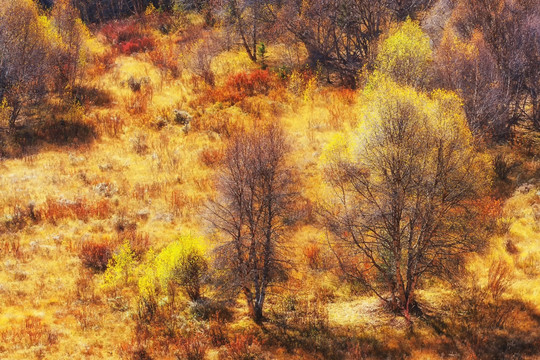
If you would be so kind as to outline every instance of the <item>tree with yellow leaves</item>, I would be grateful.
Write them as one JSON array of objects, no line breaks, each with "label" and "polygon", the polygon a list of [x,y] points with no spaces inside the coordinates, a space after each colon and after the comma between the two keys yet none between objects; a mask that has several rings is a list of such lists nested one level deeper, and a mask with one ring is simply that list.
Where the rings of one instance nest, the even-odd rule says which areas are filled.
[{"label": "tree with yellow leaves", "polygon": [[51,54],[51,41],[50,36],[52,29],[51,25],[47,18],[39,14],[36,4],[30,0],[21,0],[11,1],[1,0],[0,5],[0,100],[6,103],[9,110],[8,122],[9,128],[13,129],[22,109],[29,104],[37,102],[47,93],[47,81],[49,77],[49,62]]},{"label": "tree with yellow leaves", "polygon": [[327,155],[326,179],[334,191],[333,202],[326,212],[325,221],[335,245],[335,251],[345,273],[365,283],[374,293],[407,318],[417,308],[415,294],[425,274],[440,274],[457,264],[461,254],[475,249],[478,241],[471,222],[474,217],[474,208],[470,205],[484,185],[480,158],[476,156],[472,138],[458,97],[452,93],[440,90],[427,95],[383,77],[366,92],[366,104],[362,110],[363,118],[355,140],[349,146],[345,157],[340,150],[338,156]]},{"label": "tree with yellow leaves", "polygon": [[52,58],[52,64],[55,68],[56,72],[56,85],[59,90],[73,90],[75,84],[82,76],[83,67],[86,60],[87,54],[84,42],[90,38],[90,32],[80,18],[80,12],[74,7],[73,7],[70,0],[56,0],[51,13],[52,22],[61,40],[58,50]]},{"label": "tree with yellow leaves", "polygon": [[425,87],[429,80],[429,71],[432,61],[432,52],[429,38],[422,30],[417,22],[408,19],[390,33],[390,34],[383,42],[376,59],[376,71],[380,72],[388,76],[394,81],[400,84],[416,87]]}]

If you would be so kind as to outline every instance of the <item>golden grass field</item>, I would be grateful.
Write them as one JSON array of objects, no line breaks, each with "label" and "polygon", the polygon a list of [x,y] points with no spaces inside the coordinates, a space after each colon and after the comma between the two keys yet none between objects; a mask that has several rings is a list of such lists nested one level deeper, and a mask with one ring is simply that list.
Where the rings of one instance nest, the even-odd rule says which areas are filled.
[{"label": "golden grass field", "polygon": [[[302,211],[310,215],[307,220],[295,226],[285,245],[295,266],[289,281],[278,287],[268,301],[269,312],[291,296],[300,300],[329,331],[317,333],[315,343],[324,348],[349,336],[361,339],[351,358],[404,358],[415,359],[476,358],[459,334],[460,325],[445,319],[456,299],[449,285],[438,280],[429,281],[418,294],[427,304],[428,319],[415,321],[411,327],[405,319],[387,312],[377,298],[343,282],[332,269],[333,255],[327,248],[325,232],[315,223],[316,206],[327,194],[322,181],[322,155],[327,145],[356,128],[363,92],[344,90],[318,83],[316,74],[295,72],[285,81],[278,80],[267,93],[249,96],[232,105],[217,101],[218,97],[190,67],[191,59],[213,30],[200,30],[200,19],[191,16],[186,31],[165,36],[155,29],[149,30],[160,48],[173,47],[191,30],[196,34],[182,55],[182,72],[175,78],[158,68],[147,53],[107,55],[113,48],[96,29],[87,43],[92,55],[83,83],[107,93],[111,100],[100,106],[89,102],[69,111],[75,119],[98,130],[94,140],[74,139],[66,145],[43,144],[35,151],[0,162],[0,213],[2,224],[0,239],[0,359],[130,359],[136,346],[134,315],[137,311],[139,265],[135,265],[126,283],[112,288],[105,286],[103,273],[95,273],[83,266],[80,255],[85,242],[105,243],[116,251],[127,238],[133,248],[140,251],[140,264],[149,248],[157,252],[184,233],[203,238],[208,257],[212,258],[212,232],[204,218],[204,205],[215,193],[214,181],[218,164],[228,141],[227,133],[239,127],[257,127],[260,123],[281,122],[294,148],[289,159],[300,169]],[[492,264],[504,263],[508,285],[498,302],[513,301],[520,304],[513,309],[503,332],[520,338],[515,348],[540,346],[540,184],[537,179],[540,161],[507,146],[503,150],[519,158],[520,164],[511,179],[515,184],[499,202],[495,230],[485,250],[469,257],[467,269],[471,275],[462,286],[480,291],[488,286]],[[262,345],[260,353],[271,359],[323,359],[326,350],[313,351],[304,330],[289,329],[280,334],[301,344],[290,349],[277,338],[278,327],[271,322],[262,330],[249,319],[240,297],[232,321],[224,325],[227,335],[254,333]],[[251,63],[242,50],[225,50],[212,59],[217,88],[223,87],[231,73],[255,71],[259,65]],[[293,66],[300,66],[305,55],[302,50],[274,44],[268,47],[270,67],[285,59]],[[189,131],[171,121],[156,125],[157,118],[171,117],[174,109],[184,110],[194,116]],[[206,358],[222,359],[223,346],[211,345]],[[144,80],[140,91],[133,91],[128,84],[130,78]],[[175,359],[174,352],[155,352],[156,358]],[[482,316],[467,326],[482,331]],[[537,359],[538,352],[524,351],[523,359]],[[112,56],[112,62],[104,67],[102,56]],[[491,306],[490,299],[482,298],[484,308]],[[483,148],[488,157],[495,149]]]}]

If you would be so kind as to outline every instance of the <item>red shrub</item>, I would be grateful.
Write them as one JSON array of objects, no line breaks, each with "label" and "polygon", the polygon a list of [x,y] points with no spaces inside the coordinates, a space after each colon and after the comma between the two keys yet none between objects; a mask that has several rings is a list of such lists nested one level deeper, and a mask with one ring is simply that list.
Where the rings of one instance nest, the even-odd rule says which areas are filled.
[{"label": "red shrub", "polygon": [[84,266],[93,270],[97,272],[102,272],[106,270],[108,263],[112,256],[112,250],[108,242],[92,242],[94,241],[84,243],[79,254],[79,258],[80,258]]},{"label": "red shrub", "polygon": [[321,266],[321,249],[319,245],[315,244],[312,244],[303,249],[304,255],[307,261],[308,265],[311,269],[319,269]]},{"label": "red shrub", "polygon": [[274,76],[267,70],[256,70],[250,73],[241,72],[231,76],[229,78],[224,86],[214,91],[214,95],[218,101],[227,101],[235,103],[240,101],[247,97],[254,96],[260,94],[267,94],[272,87],[276,84]]},{"label": "red shrub", "polygon": [[128,41],[141,36],[141,29],[137,24],[129,22],[115,22],[117,21],[106,24],[101,30],[101,33],[104,35],[108,42],[112,44],[117,44]]},{"label": "red shrub", "polygon": [[146,36],[142,36],[144,37],[134,39],[124,42],[118,44],[117,49],[123,54],[129,55],[140,52],[145,52],[154,49],[155,45],[155,42],[153,38]]},{"label": "red shrub", "polygon": [[134,53],[151,50],[155,47],[155,43],[154,39],[144,32],[138,24],[129,21],[127,22],[113,22],[106,25],[101,29],[101,32],[108,42],[112,44],[117,51],[123,54],[130,55]]}]

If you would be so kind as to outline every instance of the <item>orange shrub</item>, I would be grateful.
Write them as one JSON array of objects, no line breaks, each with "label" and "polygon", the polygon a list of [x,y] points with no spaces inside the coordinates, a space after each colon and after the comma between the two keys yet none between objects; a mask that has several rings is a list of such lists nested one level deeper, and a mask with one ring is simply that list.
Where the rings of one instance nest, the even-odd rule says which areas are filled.
[{"label": "orange shrub", "polygon": [[312,269],[316,270],[321,268],[321,249],[319,245],[315,244],[310,244],[306,248],[305,247],[303,252],[305,257],[307,261],[308,266]]},{"label": "orange shrub", "polygon": [[98,77],[104,74],[112,68],[116,60],[117,54],[114,50],[109,50],[102,54],[94,56],[93,62],[88,70],[89,75],[93,77]]},{"label": "orange shrub", "polygon": [[56,344],[58,341],[58,335],[56,332],[52,331],[49,325],[44,323],[41,318],[34,316],[27,316],[24,321],[24,323],[13,326],[7,330],[0,331],[0,342],[9,346],[15,349],[37,347],[39,346],[46,347]]},{"label": "orange shrub", "polygon": [[239,102],[246,98],[260,94],[266,95],[272,87],[277,86],[276,77],[267,70],[256,70],[250,73],[242,72],[230,76],[224,86],[213,90],[213,96],[217,101],[234,103]]},{"label": "orange shrub", "polygon": [[38,210],[39,215],[41,219],[45,219],[53,223],[61,219],[68,218],[74,218],[86,221],[90,218],[106,219],[111,213],[112,210],[109,199],[102,199],[97,202],[92,204],[87,202],[84,198],[73,201],[62,199],[56,199],[48,198],[42,208]]},{"label": "orange shrub", "polygon": [[136,230],[129,230],[118,233],[118,243],[122,243],[126,240],[129,240],[130,247],[138,258],[142,258],[142,257],[148,250],[150,246],[150,239],[148,234],[135,231]]},{"label": "orange shrub", "polygon": [[178,78],[182,72],[182,68],[179,60],[178,59],[178,54],[174,50],[174,46],[167,46],[163,45],[155,47],[152,51],[151,50],[148,54],[153,64],[159,68],[163,72],[168,73],[174,78]]},{"label": "orange shrub", "polygon": [[261,347],[259,341],[251,334],[241,334],[234,337],[226,347],[225,352],[223,358],[232,360],[255,359],[259,358],[261,354]]},{"label": "orange shrub", "polygon": [[223,159],[224,155],[223,151],[220,149],[212,149],[206,148],[200,152],[200,158],[201,162],[205,164],[206,166],[211,167],[217,164]]}]

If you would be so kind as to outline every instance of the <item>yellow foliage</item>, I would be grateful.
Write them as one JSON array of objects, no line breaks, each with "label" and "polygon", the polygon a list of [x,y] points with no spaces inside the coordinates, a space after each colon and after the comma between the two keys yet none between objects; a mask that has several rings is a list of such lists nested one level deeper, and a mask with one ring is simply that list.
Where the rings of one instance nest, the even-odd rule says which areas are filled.
[{"label": "yellow foliage", "polygon": [[343,133],[339,132],[334,134],[330,139],[327,144],[324,148],[321,157],[321,161],[324,163],[333,162],[348,161],[352,161],[354,157],[354,146],[351,145],[351,139],[349,133]]},{"label": "yellow foliage", "polygon": [[401,84],[408,85],[416,87],[425,85],[427,81],[428,71],[430,65],[432,61],[432,51],[430,45],[430,39],[422,30],[417,22],[409,19],[391,32],[389,37],[384,40],[379,51],[376,61],[376,70],[389,76],[395,81]]},{"label": "yellow foliage", "polygon": [[153,3],[150,3],[145,10],[145,13],[143,13],[147,16],[152,15],[156,10],[155,5],[154,7]]},{"label": "yellow foliage", "polygon": [[180,267],[188,266],[187,262],[194,257],[199,259],[204,262],[205,250],[202,239],[189,235],[184,235],[178,240],[165,247],[158,255],[150,254],[148,263],[142,266],[142,275],[138,282],[141,295],[145,297],[153,297],[161,293],[161,290],[166,291],[170,291]]},{"label": "yellow foliage", "polygon": [[134,269],[135,261],[135,255],[127,239],[109,262],[107,269],[104,275],[102,287],[107,288],[112,288],[122,284],[127,285]]}]

